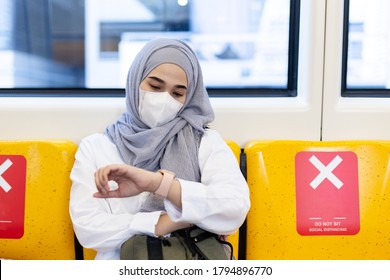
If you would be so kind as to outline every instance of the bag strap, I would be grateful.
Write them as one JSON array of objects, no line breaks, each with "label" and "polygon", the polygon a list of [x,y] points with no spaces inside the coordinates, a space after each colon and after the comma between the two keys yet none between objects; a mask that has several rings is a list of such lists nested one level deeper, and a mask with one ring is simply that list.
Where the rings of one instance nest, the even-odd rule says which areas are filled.
[{"label": "bag strap", "polygon": [[163,254],[162,243],[160,239],[151,236],[147,236],[147,245],[148,259],[151,260],[163,260]]},{"label": "bag strap", "polygon": [[230,249],[230,260],[233,260],[233,246],[230,242],[222,240],[218,237],[217,236],[218,241],[223,244],[228,246]]},{"label": "bag strap", "polygon": [[213,237],[217,238],[217,235],[213,233],[206,231],[204,231],[199,234],[195,236],[191,236],[190,232],[189,230],[188,238],[190,238],[192,242],[196,243]]},{"label": "bag strap", "polygon": [[[185,234],[186,232],[186,236],[185,240],[188,246],[191,250],[193,252],[195,251],[200,257],[200,259],[204,260],[208,260],[208,258],[200,249],[197,245],[197,243],[210,238],[214,238],[220,243],[229,246],[230,250],[230,260],[234,259],[233,258],[233,248],[232,244],[227,241],[225,241],[221,240],[219,236],[217,234],[206,231],[196,226],[193,226],[193,227],[186,229]],[[192,237],[191,232],[198,229],[202,231],[198,234],[193,236]]]}]

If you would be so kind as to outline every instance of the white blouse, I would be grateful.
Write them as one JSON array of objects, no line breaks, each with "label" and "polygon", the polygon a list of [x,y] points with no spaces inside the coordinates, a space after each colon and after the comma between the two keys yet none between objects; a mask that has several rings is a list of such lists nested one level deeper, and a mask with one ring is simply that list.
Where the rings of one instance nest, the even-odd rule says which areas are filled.
[{"label": "white blouse", "polygon": [[[76,235],[83,247],[95,249],[98,253],[95,259],[119,259],[120,246],[130,237],[136,234],[145,234],[154,236],[154,229],[162,211],[150,212],[139,212],[140,207],[149,193],[143,193],[137,196],[126,198],[112,198],[106,199],[94,198],[92,194],[97,191],[94,179],[94,173],[98,168],[111,164],[120,164],[124,163],[120,156],[116,147],[104,134],[95,134],[82,139],[76,154],[76,159],[71,174],[72,185],[70,197],[70,213]],[[239,168],[235,156],[218,132],[208,129],[202,138],[199,150],[199,163],[201,174],[201,183],[180,179],[182,199],[182,210],[178,209],[165,198],[164,204],[167,213],[173,221],[181,221],[195,224],[204,229],[219,234],[227,235],[232,233],[240,227],[244,221],[250,206],[248,186]]]}]

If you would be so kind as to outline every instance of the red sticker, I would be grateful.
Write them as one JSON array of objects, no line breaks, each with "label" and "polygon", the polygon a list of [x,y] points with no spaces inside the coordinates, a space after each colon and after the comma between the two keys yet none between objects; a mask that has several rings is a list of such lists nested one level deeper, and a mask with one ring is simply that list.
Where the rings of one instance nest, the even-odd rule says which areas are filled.
[{"label": "red sticker", "polygon": [[0,234],[0,238],[20,239],[24,233],[24,221],[25,201],[26,179],[26,159],[20,155],[0,155]]},{"label": "red sticker", "polygon": [[297,230],[300,235],[354,235],[358,233],[360,229],[359,194],[358,177],[358,161],[355,153],[347,151],[339,152],[300,152],[296,154],[295,161],[296,193],[296,208]]}]

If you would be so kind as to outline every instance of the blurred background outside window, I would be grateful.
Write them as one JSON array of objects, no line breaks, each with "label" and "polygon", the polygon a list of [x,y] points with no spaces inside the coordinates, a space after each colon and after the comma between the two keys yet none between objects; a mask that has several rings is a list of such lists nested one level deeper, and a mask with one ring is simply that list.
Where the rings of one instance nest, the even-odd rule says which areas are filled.
[{"label": "blurred background outside window", "polygon": [[390,1],[386,0],[374,0],[370,1],[360,0],[349,0],[349,23],[348,46],[346,85],[347,89],[371,88],[378,89],[390,89],[390,18],[388,14],[390,10]]},{"label": "blurred background outside window", "polygon": [[128,69],[135,55],[147,41],[156,37],[171,37],[183,40],[193,47],[201,63],[207,88],[237,88],[268,87],[285,88],[287,84],[288,69],[289,25],[290,0],[33,0],[0,0],[0,88],[85,88],[89,89],[114,88],[124,88]]}]

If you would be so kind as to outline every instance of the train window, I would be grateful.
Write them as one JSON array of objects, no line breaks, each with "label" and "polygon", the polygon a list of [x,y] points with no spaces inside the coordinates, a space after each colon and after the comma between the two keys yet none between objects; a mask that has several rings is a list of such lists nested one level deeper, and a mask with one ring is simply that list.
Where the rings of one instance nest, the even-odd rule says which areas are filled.
[{"label": "train window", "polygon": [[388,50],[390,49],[390,20],[387,14],[390,9],[390,1],[386,0],[372,0],[368,6],[367,1],[361,0],[345,0],[344,9],[344,25],[343,58],[342,97],[390,97],[390,54]]},{"label": "train window", "polygon": [[109,94],[122,94],[128,68],[139,49],[150,39],[160,36],[174,37],[188,42],[195,50],[200,60],[204,74],[205,82],[211,95],[237,95],[292,96],[296,95],[296,88],[298,45],[299,0],[142,0],[101,0],[97,1],[93,0],[42,0],[38,1],[18,0],[1,0],[0,5],[0,93],[16,93]]}]

